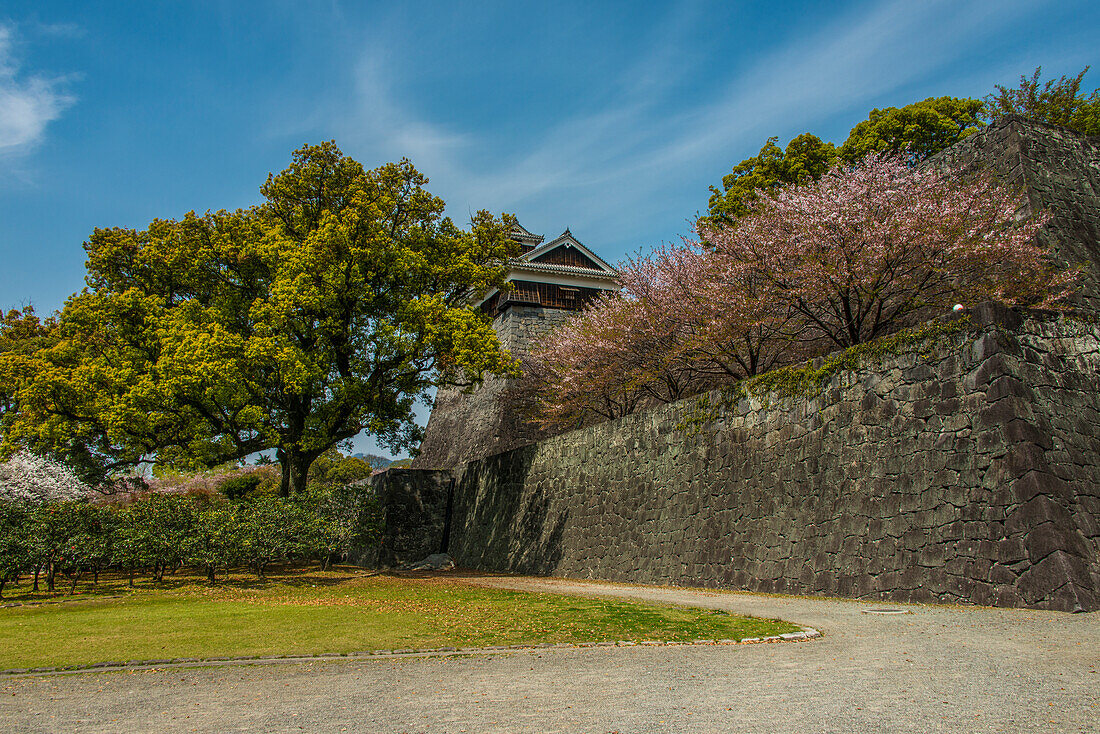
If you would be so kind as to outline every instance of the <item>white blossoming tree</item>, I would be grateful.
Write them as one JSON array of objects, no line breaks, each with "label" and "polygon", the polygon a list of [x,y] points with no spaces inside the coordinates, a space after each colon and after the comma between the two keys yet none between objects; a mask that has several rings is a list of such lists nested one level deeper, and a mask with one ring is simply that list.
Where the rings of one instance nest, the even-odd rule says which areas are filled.
[{"label": "white blossoming tree", "polygon": [[26,452],[19,452],[6,462],[0,464],[0,501],[26,502],[37,505],[53,502],[84,499],[92,496],[96,493],[64,464]]}]

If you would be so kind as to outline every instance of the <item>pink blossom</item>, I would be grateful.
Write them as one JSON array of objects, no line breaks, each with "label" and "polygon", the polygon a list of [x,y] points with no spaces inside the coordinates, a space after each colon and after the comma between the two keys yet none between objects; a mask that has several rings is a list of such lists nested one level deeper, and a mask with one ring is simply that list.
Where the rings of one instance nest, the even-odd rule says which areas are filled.
[{"label": "pink blossom", "polygon": [[1054,308],[1071,292],[1079,271],[1057,271],[1034,237],[1049,215],[1025,216],[1019,194],[980,174],[961,181],[937,170],[913,170],[901,159],[871,154],[856,166],[835,168],[817,182],[762,194],[753,213],[726,227],[700,227],[698,240],[662,246],[621,265],[623,293],[597,302],[548,337],[528,358],[526,368],[536,395],[540,422],[561,428],[623,415],[646,405],[668,401],[842,347],[850,346],[928,319],[955,306],[994,300],[1010,305]]}]

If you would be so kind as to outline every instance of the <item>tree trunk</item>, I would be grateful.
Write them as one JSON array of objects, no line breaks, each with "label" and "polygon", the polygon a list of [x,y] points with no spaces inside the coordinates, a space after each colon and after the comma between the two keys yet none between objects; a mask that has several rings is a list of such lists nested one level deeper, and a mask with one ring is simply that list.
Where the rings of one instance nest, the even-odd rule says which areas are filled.
[{"label": "tree trunk", "polygon": [[132,565],[129,569],[129,573],[128,586],[133,589],[134,583],[135,570]]},{"label": "tree trunk", "polygon": [[51,593],[55,592],[55,579],[56,569],[52,561],[47,568],[47,591]]},{"label": "tree trunk", "polygon": [[278,448],[277,455],[281,465],[281,475],[280,496],[288,497],[304,490],[307,484],[309,470],[313,462],[323,452],[315,451],[302,451],[294,447]]},{"label": "tree trunk", "polygon": [[290,491],[290,469],[288,460],[286,460],[284,452],[280,448],[276,453],[281,465],[281,473],[280,496],[284,497],[289,497]]},{"label": "tree trunk", "polygon": [[33,592],[39,592],[39,582],[40,566],[35,566],[34,573]]},{"label": "tree trunk", "polygon": [[3,598],[3,589],[6,582],[6,579],[2,578],[0,578],[0,600],[4,599]]},{"label": "tree trunk", "polygon": [[208,582],[212,585],[216,583],[215,574],[215,566],[211,565],[207,567],[207,578]]}]

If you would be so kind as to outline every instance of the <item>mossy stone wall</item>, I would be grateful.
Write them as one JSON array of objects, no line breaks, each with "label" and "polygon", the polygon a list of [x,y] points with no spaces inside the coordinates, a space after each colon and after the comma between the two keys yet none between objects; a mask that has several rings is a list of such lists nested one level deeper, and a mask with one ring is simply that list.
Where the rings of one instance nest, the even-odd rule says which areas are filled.
[{"label": "mossy stone wall", "polygon": [[456,481],[447,550],[462,567],[659,584],[674,584],[907,601],[941,601],[1072,610],[1100,610],[1100,330],[1094,323],[983,306],[968,315],[967,326],[899,354],[882,354],[871,364],[834,374],[814,395],[753,394],[732,402],[712,392],[701,422],[699,400],[690,399],[562,435],[470,463]]}]

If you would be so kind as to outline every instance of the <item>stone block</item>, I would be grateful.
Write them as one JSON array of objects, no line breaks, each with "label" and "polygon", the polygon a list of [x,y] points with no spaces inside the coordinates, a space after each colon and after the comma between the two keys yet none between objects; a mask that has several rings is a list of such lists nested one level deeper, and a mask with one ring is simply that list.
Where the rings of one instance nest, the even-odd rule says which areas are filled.
[{"label": "stone block", "polygon": [[966,376],[964,384],[967,391],[982,389],[1001,376],[1011,372],[1008,364],[1002,355],[996,354],[983,362]]},{"label": "stone block", "polygon": [[1007,397],[990,404],[978,413],[978,425],[984,428],[1000,427],[1020,418],[1028,419],[1032,413],[1030,406],[1020,398]]},{"label": "stone block", "polygon": [[[1053,601],[1055,592],[1068,585],[1083,589],[1091,590],[1092,584],[1087,565],[1082,559],[1060,551],[1055,551],[1023,573],[1016,583],[1016,589],[1025,603],[1036,604],[1045,601]],[[1062,611],[1074,611],[1074,608],[1061,608]],[[1046,608],[1060,608],[1053,605]]]},{"label": "stone block", "polygon": [[1018,592],[1014,585],[1006,584],[994,587],[992,596],[994,605],[1005,607],[1016,607],[1023,606],[1025,602]]},{"label": "stone block", "polygon": [[1041,430],[1028,420],[1020,419],[1013,419],[1004,424],[1003,429],[1005,439],[1009,444],[1026,442],[1034,444],[1045,450],[1050,450],[1052,447],[1050,435]]},{"label": "stone block", "polygon": [[1028,473],[1011,483],[1012,495],[1016,502],[1028,503],[1039,497],[1053,498],[1061,502],[1068,502],[1072,498],[1073,490],[1065,481],[1051,474],[1037,471]]},{"label": "stone block", "polygon": [[1006,566],[1000,563],[996,563],[991,567],[988,579],[995,584],[1005,584],[1009,585],[1014,584],[1018,575]]},{"label": "stone block", "polygon": [[1085,559],[1091,555],[1089,544],[1077,531],[1075,527],[1060,525],[1053,522],[1047,522],[1031,529],[1026,536],[1025,544],[1030,562],[1036,564],[1056,551],[1061,551]]},{"label": "stone block", "polygon": [[971,345],[971,357],[976,362],[983,362],[991,357],[1000,353],[1003,348],[996,332],[987,332],[978,337]]},{"label": "stone block", "polygon": [[988,387],[985,393],[985,397],[986,401],[992,403],[1006,397],[1015,397],[1023,399],[1028,399],[1032,397],[1030,392],[1018,378],[1012,375],[1002,375],[991,382]]},{"label": "stone block", "polygon": [[1003,459],[1006,479],[1016,479],[1032,471],[1039,472],[1045,472],[1050,468],[1047,460],[1045,451],[1039,446],[1033,443],[1018,443],[1009,447],[1008,451]]}]

